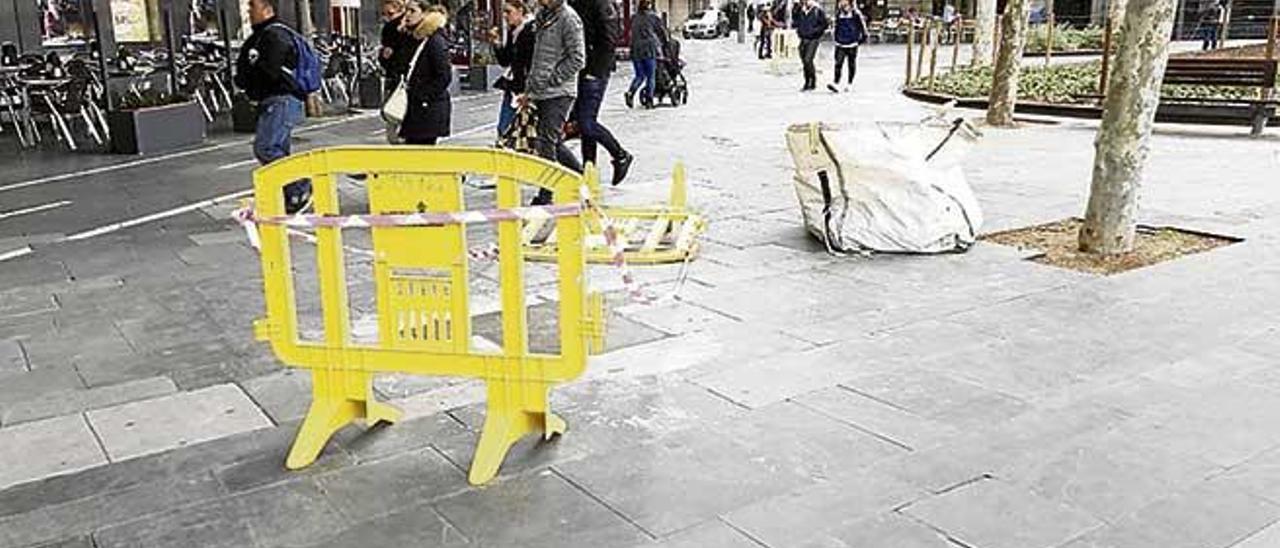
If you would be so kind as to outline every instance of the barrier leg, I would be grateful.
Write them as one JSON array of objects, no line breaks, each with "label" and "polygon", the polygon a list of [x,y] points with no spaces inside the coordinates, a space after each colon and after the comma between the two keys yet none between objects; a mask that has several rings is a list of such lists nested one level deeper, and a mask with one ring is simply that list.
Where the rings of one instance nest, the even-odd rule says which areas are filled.
[{"label": "barrier leg", "polygon": [[528,434],[541,432],[546,440],[565,432],[567,425],[562,418],[548,411],[547,400],[547,386],[543,384],[494,380],[488,382],[488,404],[485,421],[479,442],[476,448],[469,474],[469,482],[474,485],[486,483],[495,476],[511,446]]},{"label": "barrier leg", "polygon": [[380,422],[396,422],[402,413],[394,407],[375,400],[371,392],[371,375],[367,372],[339,370],[312,370],[313,400],[288,456],[285,467],[294,470],[304,468],[315,461],[335,432],[356,420],[363,419],[370,425]]}]

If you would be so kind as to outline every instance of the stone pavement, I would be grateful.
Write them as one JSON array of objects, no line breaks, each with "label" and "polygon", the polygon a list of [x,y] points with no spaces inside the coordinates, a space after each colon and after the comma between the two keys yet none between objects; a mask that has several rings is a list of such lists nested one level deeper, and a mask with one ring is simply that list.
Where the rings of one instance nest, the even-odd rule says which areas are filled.
[{"label": "stone pavement", "polygon": [[[1280,418],[1280,243],[1275,236],[1280,200],[1267,173],[1276,166],[1275,135],[1249,140],[1243,128],[1162,127],[1154,140],[1142,220],[1226,234],[1244,243],[1105,279],[1026,262],[1026,252],[982,243],[965,255],[833,259],[800,228],[782,133],[790,122],[916,121],[931,111],[898,96],[902,48],[884,45],[864,50],[855,94],[799,93],[798,66],[759,64],[733,41],[686,42],[692,100],[680,109],[626,111],[616,82],[604,117],[639,158],[632,180],[606,192],[610,202],[650,202],[662,197],[672,163],[684,160],[693,181],[690,200],[713,220],[703,249],[677,299],[646,307],[615,299],[608,353],[593,359],[585,379],[554,391],[553,404],[570,423],[569,433],[550,444],[527,439],[515,448],[492,485],[472,489],[464,477],[484,414],[478,385],[446,379],[381,378],[376,390],[407,409],[408,421],[367,431],[349,427],[306,471],[287,472],[281,462],[307,404],[307,374],[284,371],[248,331],[262,304],[256,259],[220,206],[0,264],[7,289],[0,294],[0,546],[510,546],[1255,548],[1280,544],[1280,433],[1269,427]],[[965,166],[993,231],[1081,214],[1088,187],[1094,125],[1076,121],[988,131]],[[679,271],[668,266],[639,272],[655,291],[671,290]],[[365,121],[318,141],[373,140],[376,122]],[[495,305],[481,297],[473,310],[482,337]],[[614,271],[592,268],[593,286],[620,289]],[[536,293],[553,279],[537,267],[529,274]],[[476,283],[492,290],[494,273],[477,265]],[[45,281],[49,267],[76,273],[72,280]],[[535,324],[549,304],[534,301]]]}]

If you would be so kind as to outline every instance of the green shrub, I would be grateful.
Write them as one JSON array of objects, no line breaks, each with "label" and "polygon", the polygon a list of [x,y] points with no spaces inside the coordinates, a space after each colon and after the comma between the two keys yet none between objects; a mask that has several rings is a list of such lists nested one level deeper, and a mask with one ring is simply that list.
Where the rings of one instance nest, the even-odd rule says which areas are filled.
[{"label": "green shrub", "polygon": [[[1090,102],[1085,96],[1096,95],[1101,67],[1100,60],[1091,62],[1064,64],[1047,67],[1023,67],[1019,80],[1019,99],[1031,101],[1053,103],[1079,103]],[[942,75],[936,78],[933,92],[965,98],[987,97],[990,93],[993,70],[990,66],[973,69],[966,69]],[[1162,87],[1162,95],[1168,97],[1209,98],[1222,98],[1227,99],[1256,97],[1256,88],[1246,88],[1215,86],[1168,85]],[[909,86],[923,91],[927,84],[927,79],[922,79]]]},{"label": "green shrub", "polygon": [[[1054,27],[1053,38],[1053,52],[1064,52],[1101,50],[1103,46],[1103,37],[1104,31],[1103,27],[1092,26],[1081,28],[1076,28],[1066,24],[1061,24]],[[1031,53],[1042,53],[1047,49],[1049,24],[1032,26],[1028,30],[1025,51]]]}]

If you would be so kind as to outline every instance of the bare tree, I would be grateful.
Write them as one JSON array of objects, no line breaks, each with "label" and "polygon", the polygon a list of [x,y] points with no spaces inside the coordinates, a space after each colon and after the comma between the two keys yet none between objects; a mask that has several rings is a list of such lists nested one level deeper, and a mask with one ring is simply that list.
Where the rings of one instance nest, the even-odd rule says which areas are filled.
[{"label": "bare tree", "polygon": [[971,65],[975,67],[987,65],[992,57],[997,4],[997,0],[977,0],[975,6],[975,22],[973,50]]},{"label": "bare tree", "polygon": [[1139,192],[1149,149],[1149,142],[1159,101],[1160,87],[1169,54],[1169,43],[1176,6],[1175,0],[1129,0],[1125,8],[1114,65],[1111,71],[1112,80],[1104,100],[1102,120],[1095,142],[1095,153],[1091,189],[1084,224],[1078,237],[1081,251],[1102,254],[1116,254],[1132,250],[1135,236]]},{"label": "bare tree", "polygon": [[1001,21],[1001,31],[999,52],[994,70],[993,79],[986,120],[992,126],[1012,126],[1014,112],[1017,100],[1021,63],[1025,43],[1029,0],[1008,0]]}]

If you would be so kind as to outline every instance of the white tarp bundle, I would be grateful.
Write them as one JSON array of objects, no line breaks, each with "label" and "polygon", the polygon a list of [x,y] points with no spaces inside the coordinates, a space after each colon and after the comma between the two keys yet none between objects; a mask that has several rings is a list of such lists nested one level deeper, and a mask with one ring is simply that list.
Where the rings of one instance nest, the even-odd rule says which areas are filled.
[{"label": "white tarp bundle", "polygon": [[816,124],[796,125],[788,129],[788,145],[796,167],[794,183],[807,229],[826,244],[832,252],[866,251],[910,253],[935,253],[963,251],[973,244],[982,223],[981,211],[961,169],[961,158],[980,134],[961,119],[944,128],[907,124],[860,123],[837,127]]}]

